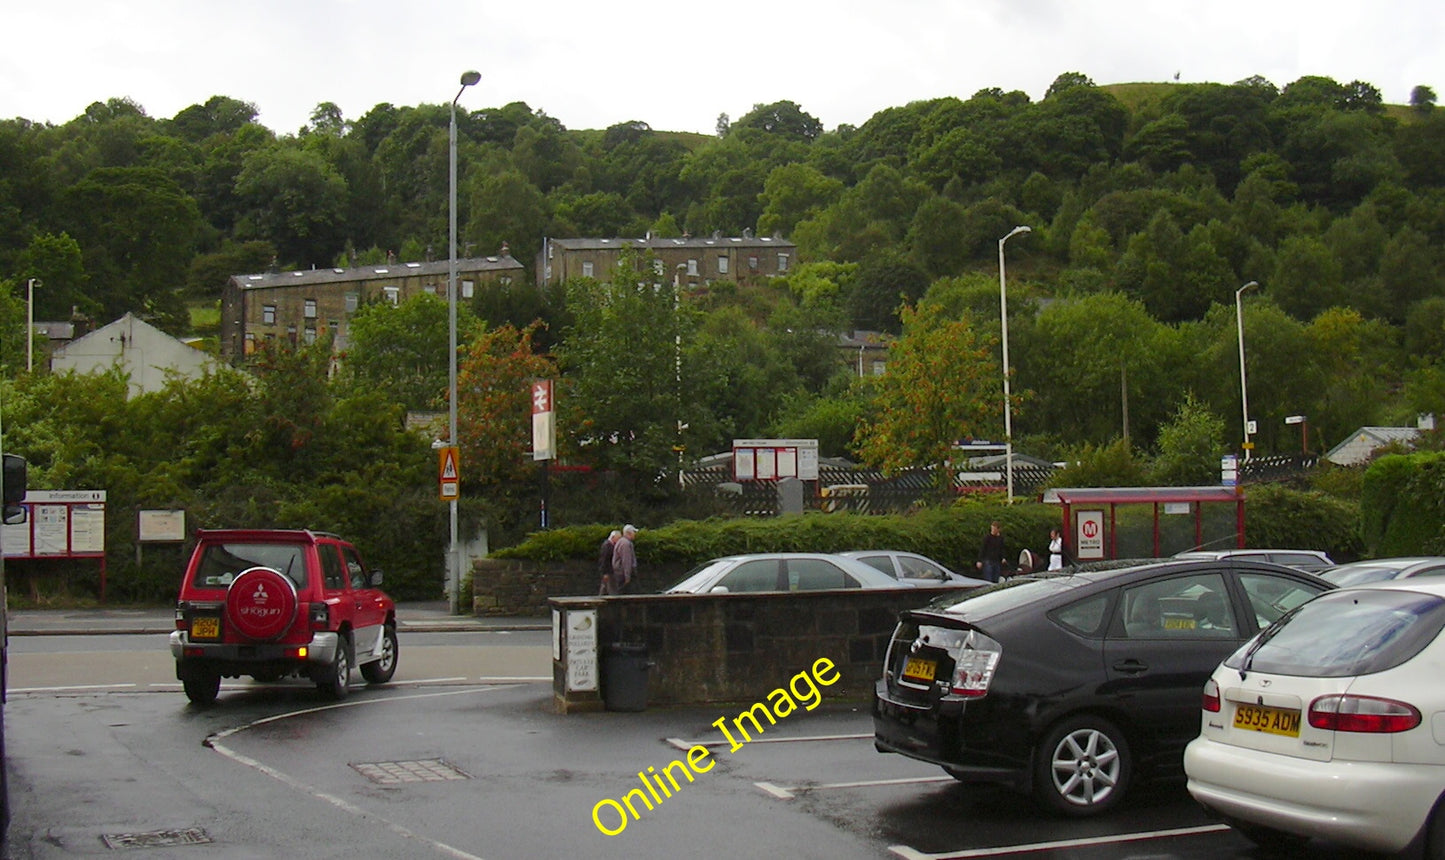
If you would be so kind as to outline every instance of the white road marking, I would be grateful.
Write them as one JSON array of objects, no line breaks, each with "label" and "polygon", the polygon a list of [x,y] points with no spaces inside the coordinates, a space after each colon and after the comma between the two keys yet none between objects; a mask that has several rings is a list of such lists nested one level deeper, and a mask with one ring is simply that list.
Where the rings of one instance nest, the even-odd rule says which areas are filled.
[{"label": "white road marking", "polygon": [[327,710],[397,701],[460,695],[493,689],[487,686],[465,690],[418,694],[406,696],[339,702],[268,717],[218,732],[206,738],[204,744],[224,756],[238,763],[252,768],[288,786],[332,805],[341,810],[358,817],[377,821],[391,831],[405,838],[415,840],[457,860],[482,860],[482,858],[415,832],[386,818],[361,808],[344,799],[307,784],[285,773],[227,747],[221,741],[250,728],[293,717]]},{"label": "white road marking", "polygon": [[[749,744],[805,742],[845,740],[873,739],[874,733],[848,734],[789,737],[756,737],[745,743]],[[679,738],[666,738],[665,742],[680,750],[686,751],[694,746],[712,747],[727,746],[731,743],[726,740],[704,741],[689,741]]]},{"label": "white road marking", "polygon": [[1185,828],[1124,834],[989,848],[970,849],[932,854],[921,852],[908,846],[889,846],[889,852],[902,860],[963,860],[1073,848],[1099,846],[1119,843],[1205,834],[1229,830],[1228,825],[1216,824]]},{"label": "white road marking", "polygon": [[955,782],[952,776],[903,778],[819,784],[814,785],[781,787],[767,782],[755,782],[755,787],[778,799],[794,799],[797,795],[825,790],[915,784],[925,784],[941,782]]},{"label": "white road marking", "polygon": [[93,685],[83,685],[25,688],[11,688],[7,692],[13,694],[71,692],[89,690],[124,689],[138,687],[133,683],[125,684]]}]

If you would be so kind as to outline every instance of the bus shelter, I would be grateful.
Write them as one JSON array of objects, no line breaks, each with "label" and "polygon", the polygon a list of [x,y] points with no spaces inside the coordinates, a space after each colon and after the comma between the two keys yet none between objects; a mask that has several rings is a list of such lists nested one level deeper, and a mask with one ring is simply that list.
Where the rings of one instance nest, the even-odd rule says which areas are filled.
[{"label": "bus shelter", "polygon": [[1060,488],[1047,491],[1043,502],[1062,505],[1062,533],[1068,537],[1071,555],[1079,561],[1125,558],[1164,557],[1194,549],[1228,549],[1245,547],[1245,500],[1242,490],[1225,486],[1192,487]]}]

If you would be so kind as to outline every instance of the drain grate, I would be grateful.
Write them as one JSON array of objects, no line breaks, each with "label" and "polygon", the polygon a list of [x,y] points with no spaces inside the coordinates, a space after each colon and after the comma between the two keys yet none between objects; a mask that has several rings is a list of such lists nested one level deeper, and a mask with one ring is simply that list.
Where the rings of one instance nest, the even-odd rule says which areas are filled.
[{"label": "drain grate", "polygon": [[188,828],[153,831],[144,833],[102,834],[102,839],[108,848],[115,849],[148,848],[170,847],[188,845],[208,844],[213,841],[202,828]]},{"label": "drain grate", "polygon": [[472,778],[454,766],[441,759],[364,763],[352,763],[351,767],[375,783],[386,785],[410,783],[464,780]]}]

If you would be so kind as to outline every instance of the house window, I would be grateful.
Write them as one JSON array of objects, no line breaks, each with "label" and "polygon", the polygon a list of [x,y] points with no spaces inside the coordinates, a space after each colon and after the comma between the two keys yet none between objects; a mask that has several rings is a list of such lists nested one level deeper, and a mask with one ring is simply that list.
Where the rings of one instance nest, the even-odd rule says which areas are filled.
[{"label": "house window", "polygon": [[427,294],[434,296],[439,295],[439,289],[437,284],[425,284],[423,287],[423,291]]},{"label": "house window", "polygon": [[582,263],[582,275],[589,278],[594,276],[594,266],[592,262],[588,261]]},{"label": "house window", "polygon": [[719,255],[717,261],[717,271],[721,274],[727,274],[729,270],[729,258],[725,255]]},{"label": "house window", "polygon": [[297,329],[295,325],[287,325],[287,342],[293,347],[297,345]]},{"label": "house window", "polygon": [[789,264],[789,255],[781,252],[778,256],[778,272],[787,272]]},{"label": "house window", "polygon": [[359,294],[354,292],[347,292],[344,297],[344,307],[347,314],[353,313],[358,309],[359,303]]},{"label": "house window", "polygon": [[317,331],[314,323],[308,323],[304,329],[303,335],[304,343],[308,345],[314,344],[316,341]]},{"label": "house window", "polygon": [[653,268],[656,275],[659,276],[663,275],[664,271],[664,265],[661,259],[654,259],[653,264]]},{"label": "house window", "polygon": [[751,255],[748,260],[749,269],[755,271],[758,269],[759,263],[759,258],[755,255]]},{"label": "house window", "polygon": [[463,280],[461,283],[461,298],[466,299],[471,299],[474,295],[475,285],[473,281],[469,280]]},{"label": "house window", "polygon": [[[510,286],[513,282],[513,278],[510,276],[501,276],[498,280],[502,286]],[[471,294],[469,290],[465,297],[470,297]]]},{"label": "house window", "polygon": [[264,305],[262,311],[262,323],[273,326],[276,322],[276,305]]},{"label": "house window", "polygon": [[886,372],[886,360],[880,359],[876,359],[871,362],[872,376],[883,376]]},{"label": "house window", "polygon": [[339,334],[339,322],[336,320],[330,320],[327,324],[328,332],[333,342],[337,341]]},{"label": "house window", "polygon": [[699,274],[698,265],[698,259],[689,259],[687,262],[687,275],[690,276],[695,277]]},{"label": "house window", "polygon": [[317,303],[315,298],[307,298],[304,301],[303,317],[307,319],[315,319],[317,315]]},{"label": "house window", "polygon": [[383,289],[385,300],[394,306],[399,304],[399,298],[400,288],[396,286],[384,286]]}]

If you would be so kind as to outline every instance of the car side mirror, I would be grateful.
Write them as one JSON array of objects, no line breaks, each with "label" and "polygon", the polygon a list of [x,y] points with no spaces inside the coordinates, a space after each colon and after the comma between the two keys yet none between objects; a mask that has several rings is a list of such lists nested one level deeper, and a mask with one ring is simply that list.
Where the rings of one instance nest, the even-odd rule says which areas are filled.
[{"label": "car side mirror", "polygon": [[381,569],[373,569],[370,574],[370,587],[380,587],[383,582],[383,573]]},{"label": "car side mirror", "polygon": [[27,461],[18,455],[3,454],[3,514],[0,518],[6,524],[17,524],[25,522],[27,518],[27,511],[22,505],[27,492]]},{"label": "car side mirror", "polygon": [[718,585],[710,588],[710,593],[728,593],[729,591],[728,587],[722,585]]}]

